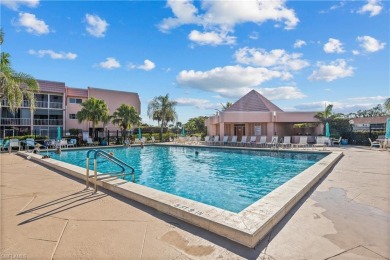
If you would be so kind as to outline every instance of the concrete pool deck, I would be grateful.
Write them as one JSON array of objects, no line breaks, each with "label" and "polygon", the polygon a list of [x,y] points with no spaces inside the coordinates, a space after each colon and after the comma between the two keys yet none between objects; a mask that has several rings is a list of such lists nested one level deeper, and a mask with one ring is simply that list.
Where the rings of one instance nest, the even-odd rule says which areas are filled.
[{"label": "concrete pool deck", "polygon": [[1,154],[1,248],[2,258],[51,259],[103,259],[234,259],[385,259],[390,257],[390,201],[389,197],[390,183],[390,153],[386,151],[370,150],[366,147],[344,147],[330,149],[344,152],[344,156],[322,181],[299,202],[288,214],[254,249],[250,249],[125,198],[103,190],[94,195],[91,190],[84,190],[84,183],[80,181],[48,169],[14,154]]}]

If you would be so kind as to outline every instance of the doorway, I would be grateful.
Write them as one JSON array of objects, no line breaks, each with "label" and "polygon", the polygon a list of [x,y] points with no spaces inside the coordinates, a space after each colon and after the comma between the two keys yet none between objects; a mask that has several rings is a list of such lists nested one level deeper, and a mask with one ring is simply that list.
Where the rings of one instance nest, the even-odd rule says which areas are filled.
[{"label": "doorway", "polygon": [[234,135],[238,136],[237,137],[237,141],[241,141],[243,135],[247,135],[245,133],[245,124],[235,124],[234,127]]}]

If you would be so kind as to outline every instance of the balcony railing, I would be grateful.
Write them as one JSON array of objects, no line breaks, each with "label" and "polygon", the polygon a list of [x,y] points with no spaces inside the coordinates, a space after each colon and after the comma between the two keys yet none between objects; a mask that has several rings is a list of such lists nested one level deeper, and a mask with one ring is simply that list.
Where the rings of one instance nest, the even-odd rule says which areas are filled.
[{"label": "balcony railing", "polygon": [[63,103],[61,102],[56,102],[40,101],[36,101],[35,104],[36,107],[39,108],[47,108],[62,109],[63,105]]},{"label": "balcony railing", "polygon": [[63,103],[59,102],[50,102],[49,104],[50,108],[61,109],[62,109]]},{"label": "balcony railing", "polygon": [[62,126],[63,124],[63,119],[34,119],[33,121],[34,125],[49,125]]},{"label": "balcony railing", "polygon": [[20,126],[29,126],[31,123],[31,119],[29,118],[1,118],[1,125],[5,125]]},{"label": "balcony railing", "polygon": [[[30,107],[30,102],[27,100],[23,100],[21,104],[21,107]],[[2,100],[1,103],[1,105],[5,107],[9,107],[9,102],[6,100]]]}]

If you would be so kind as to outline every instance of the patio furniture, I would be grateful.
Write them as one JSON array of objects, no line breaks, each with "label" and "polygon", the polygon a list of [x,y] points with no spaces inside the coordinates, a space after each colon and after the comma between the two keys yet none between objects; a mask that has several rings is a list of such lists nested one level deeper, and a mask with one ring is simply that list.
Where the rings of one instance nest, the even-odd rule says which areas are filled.
[{"label": "patio furniture", "polygon": [[303,147],[301,148],[308,147],[307,136],[300,136],[299,141],[299,143],[292,144],[292,147],[296,147],[298,148]]},{"label": "patio furniture", "polygon": [[94,142],[93,142],[92,138],[88,137],[90,138],[87,138],[87,142],[88,146],[94,146]]},{"label": "patio furniture", "polygon": [[339,139],[332,139],[331,142],[332,145],[336,145],[336,143],[339,147],[341,144],[341,139],[343,138],[339,137]]},{"label": "patio furniture", "polygon": [[228,141],[229,146],[230,145],[234,145],[232,144],[236,145],[237,143],[237,136],[232,136],[232,137],[231,141]]},{"label": "patio furniture", "polygon": [[20,152],[20,141],[17,139],[10,139],[9,145],[8,150],[9,148],[9,152],[11,152],[13,147],[19,148],[18,149]]},{"label": "patio furniture", "polygon": [[249,146],[256,145],[256,136],[251,136],[249,142],[248,140],[248,144],[251,145]]},{"label": "patio furniture", "polygon": [[222,141],[220,141],[220,144],[223,145],[227,144],[229,136],[224,136]]},{"label": "patio furniture", "polygon": [[77,140],[75,139],[70,139],[68,143],[68,147],[72,147],[76,146],[77,142]]},{"label": "patio furniture", "polygon": [[281,144],[282,148],[285,148],[290,147],[291,149],[291,136],[284,136],[283,142]]},{"label": "patio furniture", "polygon": [[371,138],[368,138],[370,142],[370,149],[372,149],[372,147],[380,148],[381,146],[380,142],[376,141],[372,141]]},{"label": "patio furniture", "polygon": [[265,146],[270,147],[270,148],[277,145],[278,143],[278,136],[272,136],[271,141],[271,142],[266,143]]},{"label": "patio furniture", "polygon": [[243,135],[245,136],[242,136],[241,141],[237,142],[238,145],[244,146],[246,144],[247,140],[247,136]]},{"label": "patio furniture", "polygon": [[325,150],[326,146],[325,141],[326,143],[327,138],[323,136],[318,136],[316,142],[316,144],[313,144],[313,147],[323,147],[323,150]]}]

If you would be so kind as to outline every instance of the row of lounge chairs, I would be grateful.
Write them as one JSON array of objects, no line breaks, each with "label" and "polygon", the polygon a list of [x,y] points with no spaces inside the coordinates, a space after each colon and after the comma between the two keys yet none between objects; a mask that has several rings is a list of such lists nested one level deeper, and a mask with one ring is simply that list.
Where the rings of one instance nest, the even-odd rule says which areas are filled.
[{"label": "row of lounge chairs", "polygon": [[324,150],[326,146],[333,144],[340,144],[340,140],[335,140],[334,143],[329,143],[329,138],[322,136],[316,136],[316,144],[309,144],[307,141],[307,136],[300,136],[299,143],[291,143],[291,136],[285,136],[279,139],[279,136],[272,136],[271,140],[267,140],[267,136],[260,136],[259,141],[257,136],[242,136],[240,141],[237,140],[237,136],[224,136],[221,141],[218,136],[211,137],[206,135],[205,139],[204,144],[209,145],[220,145],[241,146],[258,147],[271,148],[275,147],[279,148],[301,148],[318,147],[322,147]]}]

